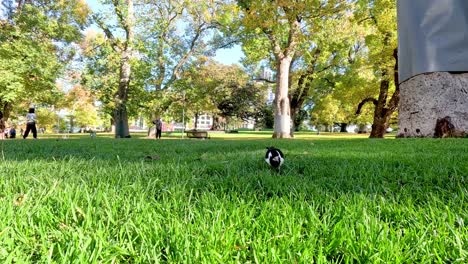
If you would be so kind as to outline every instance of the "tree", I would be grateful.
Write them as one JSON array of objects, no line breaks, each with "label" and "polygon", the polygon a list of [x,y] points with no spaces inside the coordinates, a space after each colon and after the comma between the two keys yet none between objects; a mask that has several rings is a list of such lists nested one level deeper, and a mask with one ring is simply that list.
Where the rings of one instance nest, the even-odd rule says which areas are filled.
[{"label": "tree", "polygon": [[[101,58],[90,58],[89,77],[93,76],[94,73],[109,70],[107,76],[115,74],[114,66],[110,66],[101,62],[106,61],[115,66],[115,52],[120,53],[119,72],[119,90],[115,92],[115,98],[105,98],[107,108],[117,109],[114,114],[114,121],[117,121],[116,113],[127,118],[131,107],[134,107],[136,111],[143,112],[149,116],[154,115],[155,107],[167,108],[168,104],[163,105],[167,98],[172,98],[171,91],[160,92],[171,89],[175,81],[180,79],[185,67],[196,57],[206,53],[208,49],[213,50],[217,48],[209,43],[210,35],[217,26],[216,19],[223,16],[216,13],[217,8],[225,7],[224,3],[216,1],[192,1],[180,0],[146,1],[136,1],[134,12],[137,18],[133,18],[129,0],[124,4],[118,1],[105,1],[113,8],[108,16],[100,15],[95,15],[96,21],[103,30],[112,49],[112,51],[98,45],[92,45],[94,48],[88,50],[88,56],[96,55]],[[106,97],[112,89],[109,81],[102,85],[88,77],[87,84],[93,83],[94,90],[101,91],[102,97]],[[113,17],[112,12],[117,15],[115,19],[118,25],[118,30],[103,22],[106,18]],[[122,74],[127,72],[138,67],[138,71],[134,71],[126,77]],[[135,60],[125,59],[133,52]],[[128,76],[131,76],[131,82],[123,82]],[[125,38],[121,37],[118,32],[124,32]],[[125,114],[124,106],[128,112]],[[94,49],[101,50],[97,53]]]},{"label": "tree", "polygon": [[[142,18],[141,22],[142,30],[140,37],[142,40],[142,50],[144,55],[143,59],[149,64],[152,69],[152,76],[149,76],[147,85],[156,91],[169,87],[175,80],[179,79],[183,66],[188,62],[192,55],[200,54],[205,46],[203,39],[206,33],[212,27],[209,16],[205,16],[203,10],[197,10],[197,5],[201,8],[207,6],[202,3],[193,3],[189,1],[166,0],[164,1],[143,1],[144,5],[138,11]],[[179,29],[183,27],[182,31]]]},{"label": "tree", "polygon": [[248,83],[244,85],[233,84],[229,87],[231,88],[230,95],[219,102],[217,106],[220,111],[220,115],[224,117],[236,117],[244,121],[254,120],[259,117],[258,114],[263,108],[265,105],[265,89],[263,89],[263,86],[252,83]]},{"label": "tree", "polygon": [[130,137],[129,130],[127,105],[129,94],[129,90],[131,74],[131,61],[134,55],[133,49],[134,43],[134,35],[135,21],[133,0],[129,0],[121,1],[114,0],[106,2],[112,5],[119,28],[123,31],[125,37],[121,38],[115,37],[109,26],[103,22],[103,18],[99,16],[95,16],[95,20],[100,27],[104,32],[114,52],[119,53],[119,66],[118,89],[114,95],[114,100],[113,119],[115,126],[115,138],[126,138]]},{"label": "tree", "polygon": [[100,101],[101,105],[101,111],[107,120],[110,120],[111,125],[113,125],[113,112],[115,108],[114,95],[117,92],[119,79],[118,80],[119,70],[119,56],[113,50],[110,44],[107,40],[104,35],[91,30],[87,30],[85,37],[80,44],[83,58],[84,56],[85,65],[79,77],[80,84],[91,91],[96,99]]},{"label": "tree", "polygon": [[224,65],[216,62],[205,57],[200,57],[194,61],[180,74],[180,78],[173,83],[173,87],[169,89],[158,91],[166,95],[160,102],[157,109],[159,113],[167,112],[171,113],[175,116],[179,116],[182,111],[182,106],[186,109],[188,114],[196,118],[202,113],[223,114],[222,102],[233,97],[233,93],[235,89],[246,84],[248,77],[246,73],[238,66],[234,65]]},{"label": "tree", "polygon": [[80,128],[91,127],[98,125],[98,120],[99,120],[97,107],[95,105],[95,99],[91,92],[85,88],[80,85],[76,85],[66,94],[66,102],[65,104],[74,120],[74,124],[78,125]]},{"label": "tree", "polygon": [[37,120],[38,126],[47,130],[52,130],[53,127],[57,125],[57,121],[59,117],[56,112],[49,108],[39,108],[36,110]]},{"label": "tree", "polygon": [[336,120],[341,118],[339,108],[340,110],[340,105],[339,101],[335,99],[330,95],[329,95],[316,102],[313,113],[312,118],[314,122],[318,125],[323,125],[329,129],[326,129],[331,131],[330,127],[332,127]]},{"label": "tree", "polygon": [[164,1],[143,1],[137,10],[140,18],[139,23],[140,27],[137,36],[141,43],[139,51],[142,55],[141,59],[150,67],[151,75],[146,79],[145,86],[156,93],[160,90],[170,88],[173,82],[180,79],[185,67],[190,64],[192,60],[201,56],[209,56],[218,48],[226,47],[231,44],[230,38],[221,38],[217,32],[226,16],[230,16],[233,5],[228,2],[217,1],[162,0]]},{"label": "tree", "polygon": [[274,125],[274,121],[273,110],[271,105],[266,105],[265,103],[259,110],[256,114],[255,117],[255,124],[256,128],[263,128],[272,129]]},{"label": "tree", "polygon": [[85,2],[80,0],[62,1],[18,1],[7,0],[2,1],[0,23],[0,107],[8,118],[14,107],[23,103],[30,104],[38,101],[42,103],[53,103],[60,95],[55,83],[56,79],[61,75],[65,65],[71,60],[74,54],[74,49],[64,45],[78,40],[81,36],[81,31],[86,24],[89,10]]},{"label": "tree", "polygon": [[[354,123],[363,126],[372,120],[370,113],[369,108],[364,108],[365,111],[358,116],[355,115],[356,106],[362,99],[376,95],[375,86],[378,82],[375,79],[373,68],[368,66],[368,60],[367,53],[364,41],[365,32],[360,31],[358,27],[351,27],[350,32],[354,37],[349,39],[349,43],[335,54],[339,56],[334,65],[324,74],[319,75],[321,78],[315,78],[309,85],[309,89],[310,95],[308,99],[312,102],[313,106],[311,112],[315,117],[323,115],[322,111],[328,111],[330,106],[336,107],[337,112],[333,115],[335,119],[327,121],[330,124],[338,124],[341,128],[340,132],[346,132],[348,123]],[[325,98],[327,103],[323,103]],[[354,45],[350,44],[354,41]]]},{"label": "tree", "polygon": [[[319,101],[323,97],[331,93],[334,93],[346,77],[350,72],[350,67],[356,62],[353,57],[355,50],[353,45],[356,41],[356,36],[359,35],[350,18],[350,15],[344,15],[340,12],[324,17],[316,18],[310,21],[312,26],[307,27],[306,38],[294,58],[290,69],[291,81],[291,93],[290,91],[292,125],[291,134],[301,124],[306,115],[303,108],[306,101],[312,102]],[[341,101],[341,106],[345,103]]]},{"label": "tree", "polygon": [[299,48],[307,38],[304,29],[313,25],[312,19],[315,17],[320,18],[331,14],[335,14],[344,8],[350,1],[335,0],[327,1],[294,1],[239,0],[238,3],[243,10],[242,19],[242,26],[244,31],[247,36],[244,40],[244,47],[248,55],[263,59],[273,55],[274,67],[276,70],[276,89],[274,105],[275,107],[275,122],[273,138],[287,138],[291,137],[290,125],[291,113],[289,96],[290,78],[290,71],[293,60]]},{"label": "tree", "polygon": [[379,89],[378,98],[372,97],[368,97],[361,101],[357,107],[356,114],[360,114],[362,106],[367,103],[371,102],[375,105],[374,115],[370,137],[373,138],[383,138],[389,125],[392,115],[398,108],[400,97],[400,93],[398,77],[398,57],[396,29],[396,4],[395,0],[367,0],[361,2],[364,11],[362,12],[360,21],[369,27],[371,33],[366,36],[366,44],[369,49],[369,63],[374,66],[374,71],[379,82]]}]

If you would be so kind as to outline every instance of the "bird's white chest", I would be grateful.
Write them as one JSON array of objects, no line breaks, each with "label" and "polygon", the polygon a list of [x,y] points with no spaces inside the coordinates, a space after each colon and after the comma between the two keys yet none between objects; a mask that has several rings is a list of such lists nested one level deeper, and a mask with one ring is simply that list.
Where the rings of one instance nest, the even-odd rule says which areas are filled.
[{"label": "bird's white chest", "polygon": [[279,155],[275,156],[270,152],[265,159],[266,163],[269,163],[267,164],[272,165],[272,162],[279,163],[279,166],[282,166],[284,162],[284,158]]}]

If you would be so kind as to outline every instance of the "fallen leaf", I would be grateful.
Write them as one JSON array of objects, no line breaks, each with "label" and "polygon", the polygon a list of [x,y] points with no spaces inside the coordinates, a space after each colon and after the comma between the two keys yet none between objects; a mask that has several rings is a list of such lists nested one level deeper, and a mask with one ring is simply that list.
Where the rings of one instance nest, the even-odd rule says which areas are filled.
[{"label": "fallen leaf", "polygon": [[27,195],[25,194],[19,194],[15,199],[13,203],[14,203],[15,206],[21,206],[25,201],[27,197]]}]

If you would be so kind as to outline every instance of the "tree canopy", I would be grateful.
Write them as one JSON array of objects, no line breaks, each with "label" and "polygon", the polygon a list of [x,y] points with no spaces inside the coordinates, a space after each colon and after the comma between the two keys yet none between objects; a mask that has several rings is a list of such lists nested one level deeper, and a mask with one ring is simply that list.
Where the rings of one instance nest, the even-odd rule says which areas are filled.
[{"label": "tree canopy", "polygon": [[[158,115],[180,121],[182,108],[191,118],[206,113],[223,117],[259,121],[260,113],[268,113],[265,85],[260,85],[257,73],[251,70],[262,65],[273,70],[273,77],[263,81],[275,91],[275,99],[272,106],[274,115],[274,138],[291,137],[304,119],[310,116],[316,125],[357,124],[373,123],[376,132],[373,136],[381,136],[398,105],[399,91],[396,79],[396,0],[344,0],[268,1],[264,0],[202,1],[174,0],[152,1],[141,0],[101,1],[101,8],[92,13],[85,1],[2,1],[0,37],[0,108],[8,117],[15,107],[36,104],[57,104],[72,86],[78,85],[99,103],[101,112],[117,126],[116,137],[128,137],[128,119],[139,115],[151,119]],[[241,66],[226,66],[211,60],[217,49],[233,46],[240,44],[245,55]],[[57,84],[59,79],[71,80],[66,88]],[[81,111],[93,113],[91,103]],[[94,117],[78,123],[93,123]]]},{"label": "tree canopy", "polygon": [[55,83],[64,73],[65,66],[74,58],[75,48],[70,44],[81,39],[81,31],[87,24],[89,9],[85,2],[77,0],[65,1],[17,1],[7,0],[2,2],[2,11],[0,19],[0,108],[7,118],[15,106],[26,101],[31,104],[54,102],[59,94]]}]

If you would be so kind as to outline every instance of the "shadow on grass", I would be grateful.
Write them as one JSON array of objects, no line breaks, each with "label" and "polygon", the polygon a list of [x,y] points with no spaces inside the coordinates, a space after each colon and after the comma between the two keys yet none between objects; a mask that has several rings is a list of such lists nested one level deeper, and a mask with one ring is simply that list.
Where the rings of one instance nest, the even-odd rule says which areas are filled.
[{"label": "shadow on grass", "polygon": [[[16,162],[19,168],[22,162],[36,163],[45,169],[59,162],[72,171],[88,170],[90,177],[96,177],[96,171],[100,168],[109,168],[105,178],[112,183],[112,173],[119,173],[116,168],[122,168],[129,178],[113,182],[117,186],[137,181],[144,182],[157,177],[166,186],[182,184],[190,192],[201,195],[207,192],[223,195],[232,192],[247,196],[254,196],[260,199],[269,199],[275,197],[301,196],[311,200],[316,199],[315,195],[324,191],[337,194],[358,193],[369,195],[397,196],[401,194],[423,200],[421,193],[436,193],[446,196],[460,191],[461,186],[465,186],[468,175],[468,154],[466,150],[468,144],[467,140],[435,140],[431,139],[399,140],[322,140],[318,141],[304,140],[259,140],[255,141],[195,140],[176,141],[172,140],[115,140],[111,139],[73,140],[46,139],[42,140],[13,141],[2,144],[3,154],[0,158],[1,162]],[[279,174],[271,170],[263,160],[266,145],[280,147],[286,155],[286,162]],[[136,176],[135,171],[145,170]],[[147,156],[156,157],[148,160]]]}]

